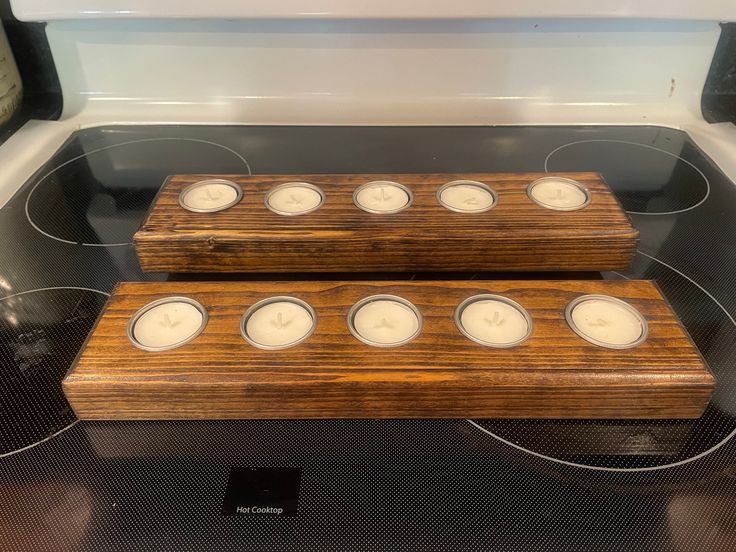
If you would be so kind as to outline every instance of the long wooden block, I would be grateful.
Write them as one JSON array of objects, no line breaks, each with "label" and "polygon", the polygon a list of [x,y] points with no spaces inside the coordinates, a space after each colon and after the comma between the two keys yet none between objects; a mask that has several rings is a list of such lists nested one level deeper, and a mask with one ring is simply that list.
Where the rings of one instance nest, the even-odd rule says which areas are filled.
[{"label": "long wooden block", "polygon": [[[188,186],[213,175],[178,175],[168,179],[134,241],[144,271],[189,272],[262,272],[487,271],[596,271],[625,269],[635,254],[638,232],[598,173],[562,173],[555,175],[579,181],[590,193],[591,203],[578,211],[555,211],[540,206],[527,196],[528,184],[548,174],[526,173],[518,174],[414,174],[272,175],[216,175],[239,184],[245,194],[237,204],[221,212],[194,213],[179,206],[179,194]],[[499,201],[491,210],[476,214],[454,212],[442,206],[436,197],[439,186],[454,180],[474,180],[495,189]],[[413,192],[413,204],[395,214],[378,214],[361,211],[353,202],[353,192],[359,185],[378,180],[396,181]],[[266,194],[280,184],[303,181],[322,188],[326,200],[318,210],[298,216],[285,216],[272,212],[263,205]]]},{"label": "long wooden block", "polygon": [[[551,418],[694,418],[702,415],[715,382],[696,348],[655,285],[647,281],[393,281],[389,282],[331,282],[123,283],[116,289],[86,345],[64,381],[64,392],[80,419],[363,418],[420,417]],[[648,339],[634,349],[612,350],[586,342],[570,329],[563,315],[567,304],[582,294],[607,294],[624,300],[641,312],[648,324]],[[202,303],[210,316],[203,333],[184,346],[163,352],[147,352],[132,345],[127,336],[127,325],[132,315],[149,302],[171,296],[186,296]],[[500,294],[522,304],[533,320],[533,334],[518,347],[503,349],[481,346],[462,335],[454,323],[454,309],[467,297],[486,293]],[[265,297],[291,295],[311,304],[317,316],[316,331],[301,344],[276,352],[257,348],[246,342],[239,332],[243,311]],[[425,320],[421,334],[408,344],[393,348],[373,348],[350,335],[346,320],[350,307],[362,298],[377,294],[393,294],[413,302]]]}]

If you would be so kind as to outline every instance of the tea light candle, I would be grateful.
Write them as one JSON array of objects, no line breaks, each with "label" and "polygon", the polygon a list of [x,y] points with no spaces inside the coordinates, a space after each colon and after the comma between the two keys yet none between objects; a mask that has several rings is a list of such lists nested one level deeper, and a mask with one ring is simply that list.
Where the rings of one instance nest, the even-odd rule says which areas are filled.
[{"label": "tea light candle", "polygon": [[366,212],[386,214],[395,213],[407,208],[410,204],[412,199],[412,195],[408,188],[395,182],[385,181],[372,181],[357,188],[354,193],[353,198],[355,205]]},{"label": "tea light candle", "polygon": [[392,347],[406,344],[418,336],[421,330],[422,322],[421,315],[416,307],[410,302],[400,297],[389,295],[377,295],[368,297],[360,301],[353,306],[348,316],[348,323],[351,333],[357,338],[367,344],[378,347]]},{"label": "tea light candle", "polygon": [[524,341],[532,334],[532,319],[525,309],[517,303],[503,296],[486,294],[471,297],[462,302],[456,310],[455,319],[457,326],[464,335],[477,343],[491,347],[506,348],[518,345]]},{"label": "tea light candle", "polygon": [[447,183],[440,187],[437,194],[438,199],[441,204],[448,209],[456,212],[473,213],[483,212],[492,208],[496,202],[496,197],[495,193],[491,188],[484,184],[479,182],[467,180],[459,180]]},{"label": "tea light candle", "polygon": [[623,301],[613,297],[601,295],[588,295],[579,297],[570,303],[566,310],[566,318],[571,328],[582,338],[596,345],[609,348],[619,349],[635,347],[640,344],[646,339],[648,330],[646,319],[634,307]]},{"label": "tea light candle", "polygon": [[179,203],[181,207],[190,211],[203,213],[220,211],[228,208],[238,203],[242,197],[243,193],[239,185],[234,182],[222,179],[209,179],[193,183],[184,189],[180,194],[179,199]]},{"label": "tea light candle", "polygon": [[270,191],[267,195],[265,201],[266,206],[272,211],[278,214],[285,215],[302,215],[316,210],[324,203],[324,195],[321,189],[314,185],[302,182],[291,182],[279,186]]},{"label": "tea light candle", "polygon": [[172,349],[183,345],[193,340],[204,330],[207,322],[207,313],[203,306],[196,301],[185,297],[171,297],[152,302],[140,309],[131,319],[128,326],[128,337],[135,346],[148,351],[160,351]]},{"label": "tea light candle", "polygon": [[275,350],[294,346],[308,338],[313,332],[316,326],[316,315],[312,307],[305,302],[293,297],[273,297],[258,302],[246,311],[241,322],[241,333],[247,341],[258,348]]},{"label": "tea light candle", "polygon": [[590,201],[590,196],[588,191],[579,183],[573,180],[560,177],[543,177],[531,183],[528,188],[528,195],[535,202],[541,206],[549,209],[565,211],[577,210],[586,206]]}]

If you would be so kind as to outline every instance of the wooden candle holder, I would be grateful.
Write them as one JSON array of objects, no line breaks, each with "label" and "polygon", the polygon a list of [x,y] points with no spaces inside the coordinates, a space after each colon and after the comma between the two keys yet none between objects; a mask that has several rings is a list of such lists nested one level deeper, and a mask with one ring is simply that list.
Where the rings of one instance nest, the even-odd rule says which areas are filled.
[{"label": "wooden candle holder", "polygon": [[[198,175],[175,175],[166,182],[134,241],[144,271],[183,272],[338,272],[493,271],[597,271],[626,269],[635,255],[638,232],[598,173],[563,173],[554,175],[576,180],[589,192],[590,203],[577,211],[558,211],[539,206],[526,193],[530,183],[549,174],[526,173],[518,174],[465,174],[253,175],[217,175],[240,185],[244,195],[236,204],[220,212],[194,213],[179,206],[179,194],[191,184],[214,176]],[[359,209],[353,202],[353,192],[362,184],[378,180],[399,182],[413,192],[413,201],[408,208],[393,214],[374,214]],[[263,202],[268,192],[287,182],[307,182],[323,190],[325,203],[310,213],[288,217],[269,210]],[[440,203],[436,194],[442,185],[455,180],[473,180],[494,189],[498,200],[492,209],[477,213],[462,213],[449,210]]]},{"label": "wooden candle holder", "polygon": [[[637,418],[696,418],[705,410],[715,382],[695,346],[654,284],[647,281],[406,281],[402,282],[335,282],[121,283],[114,292],[82,352],[63,382],[65,394],[80,419],[360,418],[455,417],[585,419]],[[584,341],[569,327],[564,315],[566,306],[578,295],[605,294],[625,300],[642,314],[648,323],[648,337],[640,346],[624,350],[607,349]],[[135,347],[126,335],[129,320],[144,305],[169,296],[186,296],[204,305],[210,318],[202,334],[183,346],[163,352],[148,352]],[[489,293],[502,295],[523,305],[533,320],[532,336],[515,348],[492,348],[475,343],[460,333],[454,321],[455,307],[472,295]],[[294,296],[310,304],[318,317],[314,333],[297,346],[275,351],[258,349],[245,341],[240,332],[241,315],[255,303],[271,296]],[[361,342],[348,331],[347,318],[350,308],[362,298],[378,294],[392,294],[409,300],[420,310],[424,322],[421,334],[408,344],[394,348],[375,348]]]}]

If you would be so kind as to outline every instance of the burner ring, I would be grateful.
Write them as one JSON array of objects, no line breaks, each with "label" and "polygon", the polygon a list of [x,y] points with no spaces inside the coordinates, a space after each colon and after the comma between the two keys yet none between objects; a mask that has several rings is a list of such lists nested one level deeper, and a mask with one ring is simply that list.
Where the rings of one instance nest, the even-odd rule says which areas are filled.
[{"label": "burner ring", "polygon": [[[52,232],[44,230],[33,218],[31,211],[32,198],[41,185],[61,169],[75,162],[102,152],[136,144],[147,143],[157,143],[180,142],[211,145],[230,153],[246,168],[248,175],[253,174],[248,161],[236,151],[222,144],[202,139],[174,137],[162,137],[160,138],[146,138],[127,141],[102,147],[77,156],[64,162],[45,173],[33,186],[26,197],[24,208],[27,221],[37,231],[46,237],[67,244],[94,247],[112,247],[132,245],[132,241],[121,242],[95,243],[86,242],[82,240],[71,240],[56,235]],[[162,178],[159,189],[163,182]]]},{"label": "burner ring", "polygon": [[[609,185],[623,203],[627,213],[631,214],[652,216],[677,214],[693,210],[701,205],[709,198],[711,189],[710,183],[706,175],[696,165],[679,155],[651,145],[623,140],[603,139],[591,139],[572,142],[557,147],[548,154],[544,161],[544,172],[574,171],[596,171],[602,173]],[[670,208],[660,211],[645,211],[636,206],[642,202],[642,190],[638,190],[634,193],[616,190],[616,182],[620,177],[614,173],[628,167],[627,163],[613,163],[609,170],[604,170],[593,162],[587,165],[584,160],[582,167],[577,157],[570,161],[571,165],[556,167],[554,171],[550,170],[550,162],[555,155],[571,147],[604,144],[616,147],[631,146],[650,152],[656,152],[656,155],[662,154],[681,163],[683,167],[697,177],[703,188],[697,190],[698,196],[689,198],[686,202],[682,202],[681,195],[686,194],[694,195],[691,186],[681,187],[672,194],[662,194],[663,188],[656,190],[659,194],[650,194],[645,200],[659,200],[669,204]],[[660,165],[653,156],[645,160],[656,165]],[[662,170],[662,166],[656,166],[652,168]],[[607,150],[606,154],[610,157],[611,153]],[[596,158],[605,158],[604,155]]]},{"label": "burner ring", "polygon": [[[92,327],[110,294],[91,288],[69,286],[42,288],[16,293],[0,298],[0,329],[5,337],[0,342],[0,360],[6,368],[5,384],[11,398],[3,414],[7,429],[0,433],[0,458],[24,451],[52,439],[75,425],[78,421],[69,407],[61,389],[61,382]],[[36,296],[29,302],[23,299],[29,296]],[[46,299],[42,294],[51,294]]]},{"label": "burner ring", "polygon": [[[649,472],[678,467],[695,461],[709,455],[724,446],[736,436],[736,427],[732,428],[726,436],[720,439],[707,448],[691,454],[679,460],[673,462],[636,467],[625,467],[595,464],[588,464],[567,460],[537,451],[519,444],[512,434],[506,438],[485,427],[481,423],[467,418],[467,422],[483,433],[517,450],[544,460],[571,467],[587,469],[593,471],[626,473]],[[637,251],[638,255],[655,262],[693,285],[709,299],[719,311],[723,313],[730,324],[736,329],[736,320],[720,302],[709,292],[691,278],[668,264],[645,253]],[[614,273],[623,278],[629,279],[629,277],[618,273]]]}]

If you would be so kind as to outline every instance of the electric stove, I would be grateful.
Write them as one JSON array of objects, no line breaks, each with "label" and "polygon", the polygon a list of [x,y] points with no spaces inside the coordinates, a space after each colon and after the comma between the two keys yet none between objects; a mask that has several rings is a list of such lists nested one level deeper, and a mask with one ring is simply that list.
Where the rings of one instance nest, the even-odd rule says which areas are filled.
[{"label": "electric stove", "polygon": [[[12,550],[693,550],[736,549],[736,299],[733,288],[736,254],[736,187],[685,132],[657,126],[339,127],[338,126],[104,125],[75,131],[0,210],[0,327],[0,486],[3,496],[0,543]],[[183,275],[142,273],[131,240],[167,175],[179,173],[305,174],[327,173],[522,172],[600,171],[642,234],[632,268],[622,273],[495,274],[487,273],[339,275],[343,278],[430,279],[559,278],[652,279],[660,286],[718,379],[711,402],[701,419],[652,421],[406,420],[78,422],[61,392],[61,381],[85,341],[112,288],[120,281],[230,279],[336,279],[334,274]],[[257,500],[242,489],[258,489]]]}]

